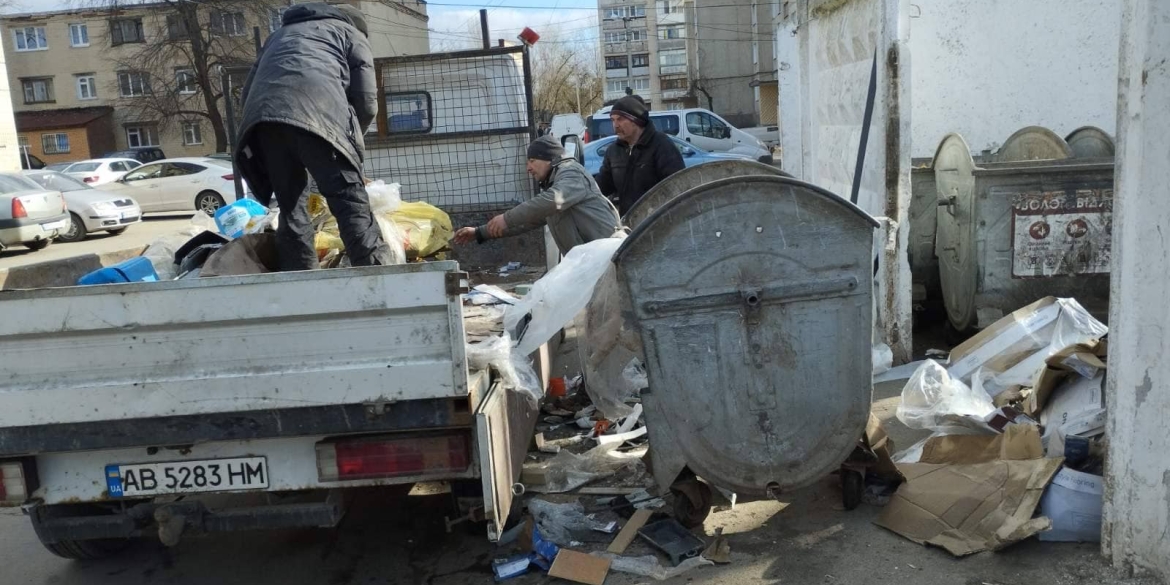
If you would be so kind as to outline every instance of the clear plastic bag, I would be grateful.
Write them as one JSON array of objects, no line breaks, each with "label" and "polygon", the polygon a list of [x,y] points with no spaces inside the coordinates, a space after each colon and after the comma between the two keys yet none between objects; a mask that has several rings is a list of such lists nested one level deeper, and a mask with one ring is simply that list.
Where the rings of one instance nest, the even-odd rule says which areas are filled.
[{"label": "clear plastic bag", "polygon": [[640,459],[645,453],[645,449],[624,453],[616,451],[620,444],[615,443],[599,446],[579,455],[563,450],[543,465],[545,484],[528,486],[528,490],[539,493],[562,493],[576,489],[592,481],[612,475],[624,467],[641,465]]},{"label": "clear plastic bag", "polygon": [[884,343],[880,343],[872,347],[872,375],[877,376],[891,369],[893,362],[893,356],[892,349]]},{"label": "clear plastic bag", "polygon": [[629,415],[632,411],[627,402],[648,386],[644,370],[638,371],[643,351],[640,336],[626,320],[626,314],[632,314],[628,296],[618,280],[616,267],[611,264],[597,283],[582,315],[578,320],[578,350],[585,380],[585,389],[590,398],[607,419],[616,420]]},{"label": "clear plastic bag", "polygon": [[980,427],[969,423],[967,417],[974,417],[980,420],[996,408],[987,394],[974,390],[959,380],[951,377],[945,368],[935,360],[927,360],[910,379],[905,386],[896,413],[897,418],[909,428],[947,432],[952,431],[961,432]]},{"label": "clear plastic bag", "polygon": [[371,210],[375,215],[380,215],[392,213],[399,209],[402,204],[400,193],[400,185],[397,183],[387,184],[380,180],[378,180],[366,185],[366,190],[369,196]]},{"label": "clear plastic bag", "polygon": [[505,326],[507,331],[515,331],[516,326],[525,315],[531,313],[532,319],[517,348],[524,355],[530,354],[550,339],[575,318],[587,305],[598,282],[611,264],[611,258],[623,241],[621,238],[606,238],[573,247],[557,266],[534,284],[530,292],[505,313]]},{"label": "clear plastic bag", "polygon": [[402,264],[406,263],[406,256],[404,244],[404,237],[401,231],[394,222],[382,215],[376,214],[375,218],[383,237],[383,239],[389,248],[391,255],[391,260],[393,264]]},{"label": "clear plastic bag", "polygon": [[569,546],[574,539],[572,533],[584,531],[601,530],[605,528],[605,524],[586,515],[583,505],[578,502],[560,504],[549,502],[539,499],[533,499],[528,502],[528,509],[537,523],[540,533],[544,539],[562,546]]},{"label": "clear plastic bag", "polygon": [[540,379],[526,355],[518,353],[514,347],[510,338],[506,336],[498,336],[482,342],[466,345],[466,357],[470,368],[479,370],[491,368],[498,372],[504,387],[522,394],[535,404],[543,397],[543,387]]}]

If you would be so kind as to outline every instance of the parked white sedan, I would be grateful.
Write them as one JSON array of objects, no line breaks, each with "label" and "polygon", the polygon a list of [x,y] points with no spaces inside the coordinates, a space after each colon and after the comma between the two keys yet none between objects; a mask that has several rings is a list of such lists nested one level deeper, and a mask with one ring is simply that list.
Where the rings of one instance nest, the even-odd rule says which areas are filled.
[{"label": "parked white sedan", "polygon": [[[138,202],[143,212],[174,212],[200,210],[211,216],[219,208],[236,200],[231,166],[230,162],[201,157],[167,159],[148,163],[128,173],[120,179],[103,186],[104,190],[128,195]],[[243,190],[247,193],[246,183]]]},{"label": "parked white sedan", "polygon": [[31,179],[46,190],[60,192],[64,197],[70,216],[70,223],[67,230],[61,232],[57,240],[65,242],[76,242],[84,239],[92,232],[105,231],[113,235],[122,234],[130,225],[141,222],[142,213],[137,203],[127,195],[95,189],[75,178],[61,173],[45,170],[23,171],[23,175]]},{"label": "parked white sedan", "polygon": [[49,170],[56,170],[76,178],[92,186],[102,185],[119,179],[128,172],[137,168],[143,164],[135,159],[92,159],[76,162],[68,165],[62,169],[53,168]]}]

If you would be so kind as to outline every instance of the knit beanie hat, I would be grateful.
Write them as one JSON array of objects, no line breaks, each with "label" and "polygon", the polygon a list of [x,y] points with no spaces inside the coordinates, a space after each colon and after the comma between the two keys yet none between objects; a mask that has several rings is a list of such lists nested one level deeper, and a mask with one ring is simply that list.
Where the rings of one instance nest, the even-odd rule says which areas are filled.
[{"label": "knit beanie hat", "polygon": [[336,4],[335,6],[349,18],[354,27],[368,37],[368,26],[364,15],[359,9],[347,4]]},{"label": "knit beanie hat", "polygon": [[612,107],[611,114],[615,114],[629,119],[644,128],[649,122],[649,111],[646,107],[644,102],[637,96],[625,96],[616,101]]},{"label": "knit beanie hat", "polygon": [[564,149],[560,143],[550,135],[544,135],[532,142],[528,148],[527,153],[527,158],[553,162],[564,157]]}]

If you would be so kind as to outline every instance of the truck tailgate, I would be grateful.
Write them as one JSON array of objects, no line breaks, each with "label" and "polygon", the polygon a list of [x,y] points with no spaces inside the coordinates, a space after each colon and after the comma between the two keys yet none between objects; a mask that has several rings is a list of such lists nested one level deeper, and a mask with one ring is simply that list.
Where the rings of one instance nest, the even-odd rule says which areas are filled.
[{"label": "truck tailgate", "polygon": [[455,262],[434,262],[400,266],[326,270],[134,284],[8,292],[0,294],[0,356],[0,428],[305,407],[459,397],[468,393],[458,266]]}]

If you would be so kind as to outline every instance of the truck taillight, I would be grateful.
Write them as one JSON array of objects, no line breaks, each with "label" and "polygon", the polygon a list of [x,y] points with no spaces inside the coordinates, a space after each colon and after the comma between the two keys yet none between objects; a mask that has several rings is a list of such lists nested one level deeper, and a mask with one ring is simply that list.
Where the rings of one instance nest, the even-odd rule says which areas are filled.
[{"label": "truck taillight", "polygon": [[405,437],[379,436],[334,440],[317,444],[316,448],[319,477],[320,481],[333,481],[416,476],[466,471],[470,464],[470,447],[467,434],[421,437]]},{"label": "truck taillight", "polygon": [[28,215],[23,203],[19,198],[13,198],[11,205],[11,214],[13,218],[27,218]]},{"label": "truck taillight", "polygon": [[28,498],[28,484],[24,472],[24,466],[18,462],[0,463],[0,501],[18,504],[25,502]]}]

